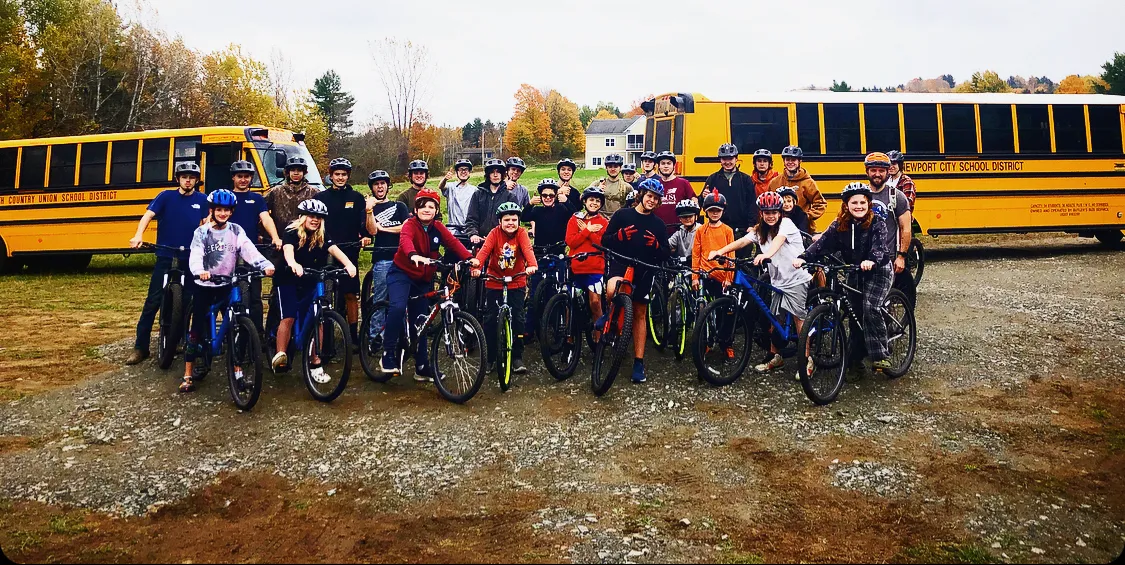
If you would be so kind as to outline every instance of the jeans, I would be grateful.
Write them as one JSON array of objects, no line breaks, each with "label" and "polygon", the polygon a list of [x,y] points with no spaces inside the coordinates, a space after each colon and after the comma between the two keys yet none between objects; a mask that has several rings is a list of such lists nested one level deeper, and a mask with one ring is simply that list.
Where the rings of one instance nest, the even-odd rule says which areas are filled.
[{"label": "jeans", "polygon": [[[524,288],[509,288],[508,295],[508,304],[511,308],[511,326],[513,335],[512,360],[522,360],[524,345],[523,341],[525,324]],[[486,289],[487,303],[487,311],[485,329],[488,340],[488,360],[490,364],[496,361],[498,346],[498,324],[499,306],[502,300],[503,291],[499,289]]]},{"label": "jeans", "polygon": [[[372,291],[371,302],[374,303],[388,299],[388,274],[393,264],[393,260],[382,260],[373,262],[372,269]],[[371,314],[369,329],[369,334],[373,338],[379,335],[383,334],[384,326],[386,322],[386,310],[377,307]]]},{"label": "jeans", "polygon": [[[412,280],[406,273],[391,265],[387,277],[387,288],[390,304],[387,316],[384,341],[384,360],[398,364],[397,353],[398,343],[408,316],[412,320],[419,316],[426,316],[430,300],[420,296],[433,289],[429,280],[420,282]],[[427,344],[419,343],[414,355],[417,367],[428,366]],[[412,337],[417,341],[414,324],[408,325]],[[419,298],[411,300],[411,296],[418,296]]]},{"label": "jeans", "polygon": [[[151,277],[148,291],[136,329],[136,336],[134,348],[146,352],[150,351],[151,334],[157,313],[160,308],[163,296],[164,275],[171,269],[173,259],[169,257],[162,257],[158,256]],[[180,262],[181,271],[186,274],[183,288],[184,320],[188,320],[190,312],[186,308],[194,291],[195,285],[190,275],[187,271],[187,258]]]}]

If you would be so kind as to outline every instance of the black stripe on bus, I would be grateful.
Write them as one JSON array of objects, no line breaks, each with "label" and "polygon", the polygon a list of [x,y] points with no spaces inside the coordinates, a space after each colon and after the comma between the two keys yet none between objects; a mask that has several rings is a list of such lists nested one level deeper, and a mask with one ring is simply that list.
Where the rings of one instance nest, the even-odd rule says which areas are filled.
[{"label": "black stripe on bus", "polygon": [[946,235],[992,234],[1013,233],[1054,232],[1080,232],[1114,230],[1125,230],[1125,224],[1118,225],[1068,225],[1021,227],[972,228],[930,228],[926,233],[933,236]]}]

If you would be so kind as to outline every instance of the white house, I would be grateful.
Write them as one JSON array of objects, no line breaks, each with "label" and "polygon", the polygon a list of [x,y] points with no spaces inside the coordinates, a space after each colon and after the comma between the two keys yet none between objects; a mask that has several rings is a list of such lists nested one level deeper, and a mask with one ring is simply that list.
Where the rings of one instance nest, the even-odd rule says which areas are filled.
[{"label": "white house", "polygon": [[598,120],[591,120],[585,134],[586,138],[585,169],[604,168],[604,159],[607,155],[615,153],[622,155],[627,163],[631,162],[639,165],[640,155],[644,149],[644,139],[646,119],[643,115],[634,118]]}]

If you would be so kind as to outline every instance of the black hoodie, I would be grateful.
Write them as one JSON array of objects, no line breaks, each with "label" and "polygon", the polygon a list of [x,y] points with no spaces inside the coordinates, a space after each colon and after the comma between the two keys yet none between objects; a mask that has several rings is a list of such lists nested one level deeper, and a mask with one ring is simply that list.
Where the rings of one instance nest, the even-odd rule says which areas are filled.
[{"label": "black hoodie", "polygon": [[497,226],[499,221],[496,212],[501,203],[506,202],[518,203],[514,194],[506,188],[502,180],[495,193],[490,190],[490,182],[486,181],[478,185],[478,190],[471,198],[464,231],[467,236],[477,235],[483,238],[487,236],[491,230]]}]

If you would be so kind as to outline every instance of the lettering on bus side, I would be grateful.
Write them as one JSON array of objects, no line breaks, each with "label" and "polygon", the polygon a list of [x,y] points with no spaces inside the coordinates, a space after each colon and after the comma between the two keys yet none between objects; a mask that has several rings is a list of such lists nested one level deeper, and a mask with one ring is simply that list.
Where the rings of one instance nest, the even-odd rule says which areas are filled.
[{"label": "lettering on bus side", "polygon": [[968,160],[964,161],[921,161],[905,163],[905,174],[934,173],[982,173],[1005,172],[1019,172],[1024,170],[1024,161],[1002,160],[991,161],[983,160]]},{"label": "lettering on bus side", "polygon": [[81,202],[96,202],[117,200],[118,191],[114,190],[96,191],[38,194],[16,195],[7,196],[1,201],[6,205],[37,204],[63,204]]},{"label": "lettering on bus side", "polygon": [[1110,212],[1110,202],[1101,202],[1061,202],[1041,203],[1031,204],[1029,211],[1032,214],[1044,214],[1065,217],[1079,216],[1085,213]]}]

